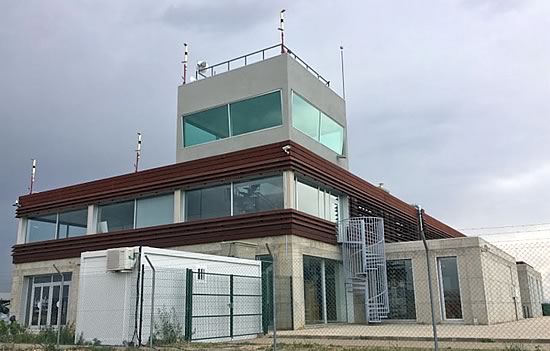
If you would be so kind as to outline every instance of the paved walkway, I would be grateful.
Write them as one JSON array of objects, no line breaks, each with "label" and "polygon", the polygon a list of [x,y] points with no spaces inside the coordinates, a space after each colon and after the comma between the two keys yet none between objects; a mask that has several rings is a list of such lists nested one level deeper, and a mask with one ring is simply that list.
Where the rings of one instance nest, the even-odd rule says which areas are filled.
[{"label": "paved walkway", "polygon": [[[472,325],[450,324],[438,325],[438,334],[440,340],[474,342],[493,342],[491,341],[521,343],[550,343],[550,317],[539,317],[514,322],[491,325]],[[285,331],[279,331],[278,335],[285,338],[310,339],[357,340],[392,340],[429,341],[432,337],[432,325],[406,324],[393,324],[385,323],[378,325],[353,325],[345,324],[310,327],[301,330]]]}]

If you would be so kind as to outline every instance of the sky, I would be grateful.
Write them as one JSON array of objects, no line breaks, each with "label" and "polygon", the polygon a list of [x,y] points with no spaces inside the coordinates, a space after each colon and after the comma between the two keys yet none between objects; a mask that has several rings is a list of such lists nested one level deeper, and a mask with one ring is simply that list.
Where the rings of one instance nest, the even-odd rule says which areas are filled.
[{"label": "sky", "polygon": [[[189,43],[191,65],[200,60],[220,62],[279,42],[278,11],[286,7],[286,44],[330,81],[336,91],[341,92],[339,45],[345,46],[346,96],[351,171],[376,184],[381,182],[395,195],[408,202],[421,204],[429,213],[456,228],[467,228],[550,222],[550,115],[550,38],[548,34],[549,0],[345,1],[275,1],[234,0],[230,1],[28,1],[0,1],[0,291],[9,290],[11,265],[10,250],[15,241],[17,223],[12,205],[17,197],[27,192],[32,157],[39,161],[35,189],[39,191],[130,172],[133,166],[136,132],[143,132],[142,168],[150,168],[175,162],[177,86],[181,83],[181,64],[184,42]],[[542,231],[543,239],[550,238],[550,230]]]}]

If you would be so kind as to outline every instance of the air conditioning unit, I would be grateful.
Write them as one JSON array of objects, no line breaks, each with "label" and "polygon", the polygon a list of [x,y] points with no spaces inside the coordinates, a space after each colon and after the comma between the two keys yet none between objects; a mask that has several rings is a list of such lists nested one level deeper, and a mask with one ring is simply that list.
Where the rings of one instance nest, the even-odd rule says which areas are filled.
[{"label": "air conditioning unit", "polygon": [[133,248],[118,248],[114,249],[107,249],[107,271],[118,272],[127,272],[132,271],[136,261],[136,256],[135,252]]}]

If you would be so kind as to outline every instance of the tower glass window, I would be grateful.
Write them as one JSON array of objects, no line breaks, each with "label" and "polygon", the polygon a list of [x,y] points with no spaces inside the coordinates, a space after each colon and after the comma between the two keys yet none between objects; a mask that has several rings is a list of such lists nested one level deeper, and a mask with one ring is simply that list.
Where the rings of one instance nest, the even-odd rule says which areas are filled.
[{"label": "tower glass window", "polygon": [[219,107],[210,109],[185,116],[183,120],[184,142],[184,146],[190,146],[204,143],[229,137],[229,128],[228,109],[227,104]]},{"label": "tower glass window", "polygon": [[282,125],[281,98],[280,91],[271,93],[230,104],[231,135],[234,136],[259,130]]},{"label": "tower glass window", "polygon": [[320,132],[320,143],[326,146],[338,154],[342,154],[343,144],[343,127],[341,126],[329,117],[323,113],[321,113]]},{"label": "tower glass window", "polygon": [[281,95],[280,91],[276,91],[240,101],[234,102],[217,107],[183,116],[183,133],[184,147],[192,146],[226,138],[282,125],[282,114]]},{"label": "tower glass window", "polygon": [[297,94],[292,92],[292,124],[294,128],[307,135],[313,139],[339,154],[343,154],[344,128],[330,117],[324,113]]},{"label": "tower glass window", "polygon": [[318,110],[304,99],[296,94],[292,94],[292,115],[293,117],[292,121],[293,127],[297,129],[315,140],[319,140],[319,122],[320,124],[319,115],[319,110]]}]

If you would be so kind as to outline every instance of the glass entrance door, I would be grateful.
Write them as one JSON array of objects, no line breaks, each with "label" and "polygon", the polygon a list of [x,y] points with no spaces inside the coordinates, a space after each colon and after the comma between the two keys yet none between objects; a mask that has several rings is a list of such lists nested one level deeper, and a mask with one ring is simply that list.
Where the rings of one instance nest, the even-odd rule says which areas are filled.
[{"label": "glass entrance door", "polygon": [[457,261],[457,257],[440,257],[438,260],[438,273],[441,305],[442,309],[442,318],[445,320],[463,320],[462,310],[460,288]]},{"label": "glass entrance door", "polygon": [[53,276],[51,275],[30,277],[27,305],[26,324],[33,328],[41,328],[51,326],[57,326],[60,303],[62,307],[60,317],[61,325],[65,325],[67,321],[67,313],[69,297],[69,286],[71,278],[71,273],[64,273],[65,282],[62,288],[61,283],[61,278],[57,275]]},{"label": "glass entrance door", "polygon": [[33,294],[31,298],[32,303],[32,307],[31,326],[47,326],[49,318],[50,310],[49,306],[51,305],[50,287],[48,283],[48,285],[35,285],[33,290]]}]

